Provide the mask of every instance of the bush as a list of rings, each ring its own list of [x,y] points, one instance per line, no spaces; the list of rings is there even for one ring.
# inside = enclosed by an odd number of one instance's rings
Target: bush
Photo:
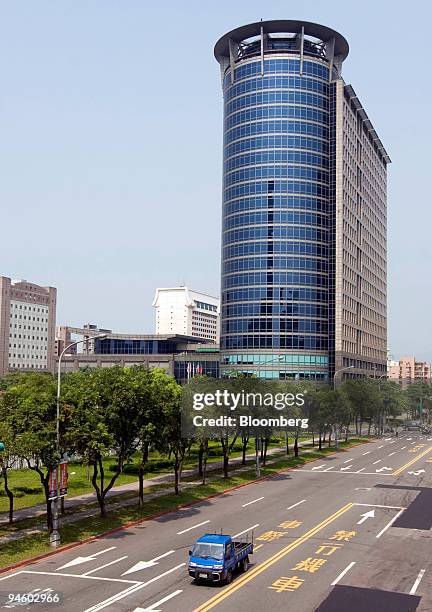
[[[37,494],[42,493],[42,489],[43,488],[39,487],[15,486],[17,487],[14,487],[14,492],[15,496],[20,497],[21,497],[25,494]],[[19,493],[23,493],[20,496]],[[15,493],[18,492],[18,495]]]

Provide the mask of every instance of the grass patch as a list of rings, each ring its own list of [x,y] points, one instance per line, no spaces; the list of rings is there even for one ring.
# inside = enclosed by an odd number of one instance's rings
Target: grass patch
[[[62,545],[80,541],[92,536],[99,535],[111,529],[117,528],[131,521],[143,518],[166,511],[175,510],[178,506],[202,500],[211,495],[221,493],[230,488],[256,480],[253,466],[251,469],[234,475],[226,479],[221,477],[205,485],[198,485],[193,488],[182,491],[177,497],[173,492],[156,499],[147,501],[142,508],[132,506],[112,511],[106,519],[102,519],[98,516],[83,519],[71,524],[61,526]],[[0,552],[0,568],[49,551],[48,537],[46,533],[35,535],[2,545]],[[320,450],[313,450],[297,458],[291,457],[278,460],[270,465],[263,467],[261,471],[262,476],[270,476],[281,469],[299,466],[323,457],[336,451],[331,447]],[[353,439],[348,442],[341,442],[339,446],[341,451],[357,443],[368,441],[363,439]]]

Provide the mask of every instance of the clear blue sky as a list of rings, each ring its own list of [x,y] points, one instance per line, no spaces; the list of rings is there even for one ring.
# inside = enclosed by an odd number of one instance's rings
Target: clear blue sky
[[[156,2],[141,0],[49,0],[0,2],[0,87],[1,95],[0,168],[1,225],[6,227],[6,237],[0,245],[0,274],[58,287],[58,323],[77,325],[90,321],[122,332],[153,332],[155,318],[151,304],[155,287],[187,283],[190,287],[217,295],[219,287],[222,101],[218,66],[213,57],[213,44],[226,31],[258,19],[292,18],[319,22],[342,32],[350,44],[350,54],[344,65],[344,79],[353,85],[392,158],[389,174],[389,344],[395,356],[408,353],[432,361],[431,330],[432,294],[431,288],[432,220],[430,196],[431,98],[429,31],[421,26],[431,22],[432,16],[428,1],[313,1],[298,3],[275,0],[206,1],[191,0]]]

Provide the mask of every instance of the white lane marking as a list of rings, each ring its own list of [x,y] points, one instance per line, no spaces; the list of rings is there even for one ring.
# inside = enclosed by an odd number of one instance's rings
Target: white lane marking
[[[63,565],[55,570],[57,571],[83,563],[85,563],[93,560],[100,555],[110,551],[116,549],[116,545],[108,548],[93,554],[91,554],[87,557],[79,556]]]
[[[426,570],[425,569],[421,569],[409,593],[410,595],[414,595],[423,577]]]
[[[424,468],[416,471],[409,471],[408,474],[416,476],[419,476],[420,474],[425,472]]]
[[[333,467],[335,466],[332,466],[326,469],[322,471],[327,472],[335,468]]]
[[[410,437],[405,439],[407,439],[409,441],[413,439]]]
[[[157,607],[173,598],[174,597],[183,592],[182,590],[178,590],[165,597],[146,608],[141,608],[139,607],[134,610],[134,612],[161,612],[156,610]]]
[[[357,502],[353,504],[357,506],[373,507],[382,508],[399,509],[397,510],[402,509],[402,510],[406,509],[405,507],[395,506],[383,505],[367,503],[357,503]]]
[[[356,474],[359,472],[357,471],[345,471],[341,472],[340,470],[331,472],[327,470],[323,470],[323,471],[319,473],[326,473],[335,475]],[[301,468],[297,469],[292,470],[298,473],[305,473],[303,474],[311,473],[315,474],[317,473],[307,469]],[[374,472],[363,472],[361,475],[387,476],[393,476],[393,474],[377,474]]]
[[[231,537],[234,538],[235,538],[240,536],[249,531],[251,531],[259,526],[261,524],[256,524],[244,530],[239,533],[238,533]]]
[[[375,516],[375,512],[373,509],[369,511],[363,514],[362,514],[360,519],[357,523],[357,525],[360,525],[364,523],[369,518],[374,518]]]
[[[378,469],[376,469],[376,473],[381,473],[385,471],[392,471],[392,468],[388,467],[384,466],[386,467],[382,467]]]
[[[357,562],[352,562],[348,564],[348,565],[338,576],[331,584],[331,586],[333,586],[337,584],[345,575],[355,564]]]
[[[395,441],[392,441],[388,444],[393,444],[397,442],[394,440]]]
[[[351,461],[353,460],[351,459],[347,459],[347,460],[343,462],[345,464],[350,462]]]
[[[179,532],[177,532],[177,535],[180,535],[194,529],[199,527],[210,522],[210,520],[207,520],[200,523],[183,530]]]
[[[404,446],[400,448],[402,449],[400,450],[403,450],[407,447],[405,446]]]
[[[128,557],[127,555],[122,557],[105,564],[89,571],[81,575],[83,576],[87,576],[96,572],[104,568],[114,564],[123,560],[127,558]]]
[[[24,572],[21,570],[12,574],[10,574],[0,578],[0,581],[5,580],[12,577],[16,576]]]
[[[174,550],[170,550],[170,551],[148,561],[140,561],[135,564],[125,572],[121,576],[127,575],[131,573],[157,565],[159,560],[175,552]]]
[[[404,512],[405,508],[402,508],[389,522],[377,535],[376,538],[380,538],[391,525],[395,522],[400,515]]]
[[[364,456],[371,453],[371,451],[368,451],[364,453],[361,455]]]
[[[315,466],[311,469],[314,471],[323,467],[325,467],[325,464],[322,464],[318,466]]]
[[[432,438],[428,438],[427,441],[432,441]]]
[[[377,448],[380,449],[384,447],[384,445],[382,445]]]
[[[359,487],[354,489],[356,490],[354,491],[370,491],[371,489],[371,487]],[[358,505],[360,505],[359,503]]]
[[[182,563],[167,571],[143,583],[136,583],[132,586],[117,594],[85,610],[84,612],[96,612],[111,605],[116,602],[154,582],[175,571],[181,567],[185,567],[186,563]]]
[[[294,504],[287,508],[287,510],[289,510],[307,501],[308,500],[304,499]]]
[[[263,495],[262,497],[258,498],[247,503],[242,505],[242,507],[245,507],[255,503],[265,498],[264,497]]]
[[[130,584],[134,585],[143,584],[138,581],[129,580],[117,578],[109,578],[97,576],[84,576],[77,574],[62,573],[52,572],[47,572],[27,570],[23,570],[21,573],[54,576],[59,576],[85,579],[88,580],[98,580],[112,582],[118,582]]]
[[[386,438],[385,441],[387,441],[391,440],[391,438]]]
[[[412,442],[411,441],[411,445],[416,444],[416,441]]]
[[[359,473],[365,470],[367,468],[362,468],[355,473]]]
[[[382,460],[380,459],[374,462],[373,463],[372,465],[374,465],[380,462],[382,462]]]
[[[344,471],[348,470],[354,466],[350,465],[342,468],[340,468],[340,471]]]
[[[394,455],[395,453],[396,455],[396,451],[391,453],[388,455],[390,457]]]

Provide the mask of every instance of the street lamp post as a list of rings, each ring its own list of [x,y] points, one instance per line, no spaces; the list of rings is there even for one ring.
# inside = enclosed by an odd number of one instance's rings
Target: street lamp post
[[[354,368],[356,366],[346,366],[348,367],[341,368],[335,371],[335,372],[333,376],[333,390],[335,390],[336,386],[336,375],[343,371]],[[338,429],[336,423],[335,426],[335,448],[338,449]]]
[[[58,363],[57,380],[56,416],[56,453],[57,457],[56,472],[56,495],[53,501],[53,529],[50,535],[50,543],[52,547],[57,548],[60,544],[59,520],[58,505],[58,501],[60,496],[59,483],[59,471],[60,449],[60,403],[61,381],[61,362],[64,355],[70,348],[79,344],[87,342],[89,338],[85,338],[71,343],[63,349],[59,357]],[[107,334],[101,334],[96,336],[92,336],[92,339],[103,339],[107,337]]]

